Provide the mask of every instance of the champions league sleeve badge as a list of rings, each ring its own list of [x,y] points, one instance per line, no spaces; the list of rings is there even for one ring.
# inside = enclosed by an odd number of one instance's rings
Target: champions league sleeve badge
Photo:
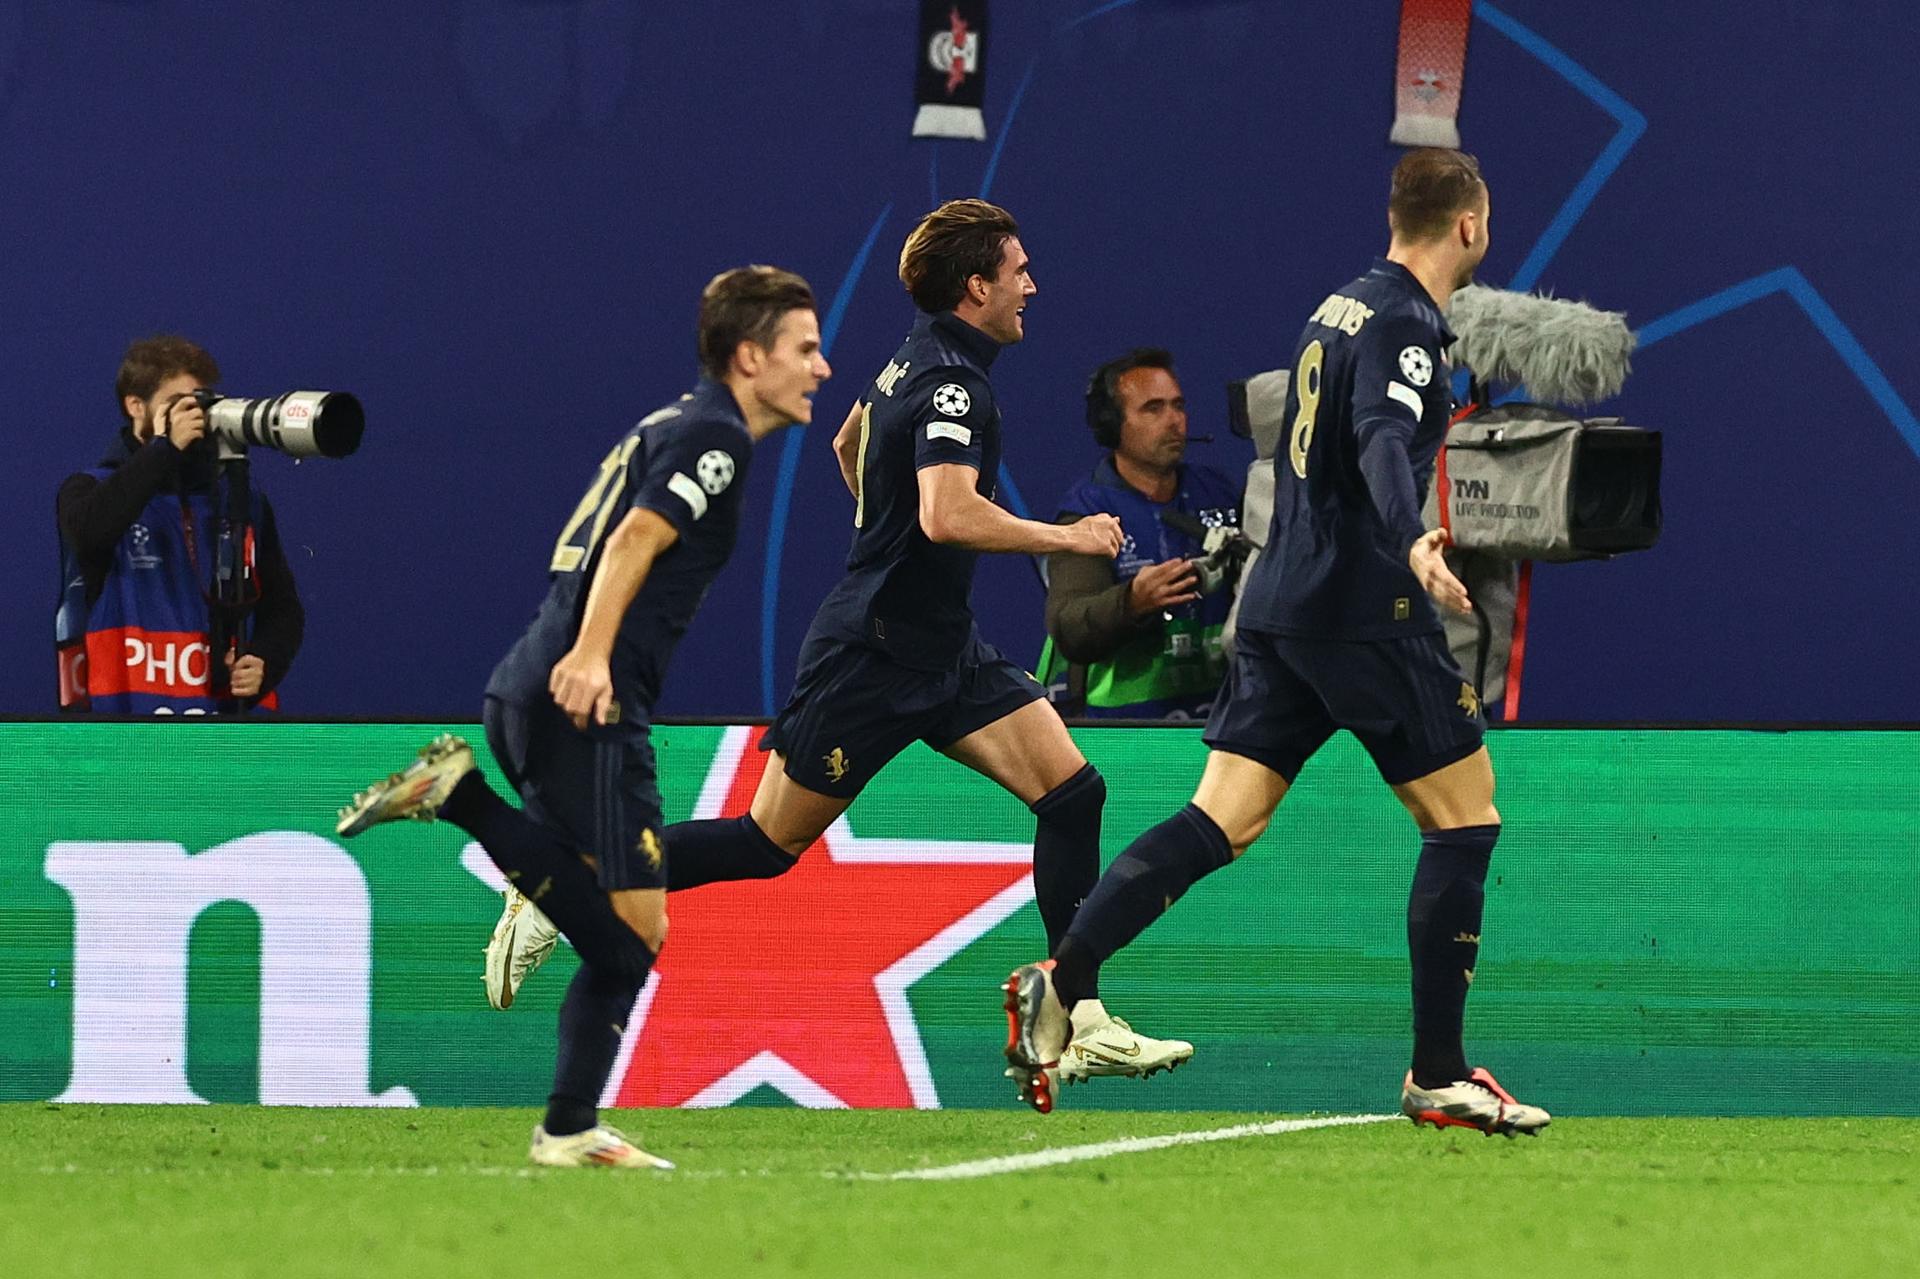
[[[1423,388],[1430,382],[1433,371],[1432,359],[1424,348],[1418,345],[1409,345],[1402,349],[1398,358],[1399,367],[1403,375],[1414,387]]]
[[[963,417],[971,411],[971,398],[965,388],[956,383],[945,383],[935,390],[932,401],[934,410],[947,417]]]
[[[988,25],[987,0],[921,0],[919,29],[915,49],[917,111],[912,130],[913,136],[985,140],[985,131],[982,110],[985,80],[984,44]]]

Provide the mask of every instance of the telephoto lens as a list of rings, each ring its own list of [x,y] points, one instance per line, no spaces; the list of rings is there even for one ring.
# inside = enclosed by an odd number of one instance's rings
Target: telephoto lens
[[[254,399],[227,397],[202,389],[194,395],[207,411],[210,435],[230,447],[243,452],[250,447],[270,448],[296,458],[318,457],[341,458],[356,452],[365,428],[363,407],[354,395],[344,392],[296,391],[269,398]]]

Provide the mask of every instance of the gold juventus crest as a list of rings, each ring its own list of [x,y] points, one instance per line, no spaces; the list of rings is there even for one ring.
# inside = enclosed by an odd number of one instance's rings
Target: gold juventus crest
[[[850,763],[842,748],[836,747],[823,758],[831,782],[837,782],[843,779],[850,767]]]
[[[1480,698],[1473,686],[1469,683],[1463,681],[1457,704],[1467,716],[1476,718],[1480,716],[1482,710]]]

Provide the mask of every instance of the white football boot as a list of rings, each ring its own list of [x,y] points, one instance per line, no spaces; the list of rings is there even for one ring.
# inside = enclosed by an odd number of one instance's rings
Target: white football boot
[[[396,820],[433,821],[457,782],[475,767],[471,747],[460,737],[444,733],[418,752],[415,762],[355,795],[352,802],[340,809],[336,830],[342,837],[352,837],[375,825]]]
[[[1072,1038],[1060,1059],[1059,1079],[1070,1084],[1097,1077],[1148,1077],[1160,1071],[1175,1069],[1193,1056],[1194,1046],[1186,1041],[1157,1039],[1139,1034],[1124,1020],[1109,1014],[1099,999],[1079,1000],[1071,1011]]]
[[[1051,959],[1017,968],[1002,985],[1009,1025],[1009,1039],[1004,1053],[1009,1064],[1005,1074],[1015,1080],[1020,1099],[1042,1114],[1052,1111],[1061,1055],[1071,1035],[1071,1022],[1052,985],[1052,973],[1056,962]]]
[[[526,978],[548,958],[555,948],[560,933],[545,914],[516,888],[509,885],[504,894],[505,907],[485,949],[484,981],[487,999],[493,1009],[503,1011],[511,1007],[518,990]]]
[[[529,1155],[534,1164],[555,1167],[596,1167],[671,1170],[676,1166],[669,1161],[640,1150],[615,1128],[603,1123],[580,1133],[557,1137],[549,1135],[541,1124],[534,1127]]]
[[[1454,1126],[1474,1128],[1490,1136],[1497,1133],[1511,1138],[1518,1134],[1536,1135],[1551,1122],[1551,1116],[1541,1108],[1520,1103],[1483,1068],[1474,1068],[1467,1079],[1431,1089],[1417,1086],[1410,1071],[1403,1082],[1402,1110],[1416,1125],[1429,1124],[1437,1127]]]

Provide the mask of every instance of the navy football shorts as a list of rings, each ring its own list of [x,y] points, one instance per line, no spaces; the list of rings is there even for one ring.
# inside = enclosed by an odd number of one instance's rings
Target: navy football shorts
[[[1352,732],[1367,750],[1384,781],[1394,785],[1416,780],[1473,754],[1482,744],[1485,722],[1476,691],[1451,656],[1439,633],[1370,642],[1283,636],[1243,629],[1237,631],[1223,694],[1217,700],[1203,737],[1209,747],[1255,760],[1292,782],[1308,758],[1339,728]]]
[[[666,880],[662,812],[654,754],[645,723],[578,731],[555,704],[523,705],[488,696],[483,713],[487,743],[509,784],[518,792],[528,817],[570,846],[596,858],[600,885],[608,890],[664,888]]]
[[[825,795],[853,797],[888,763],[916,739],[940,750],[1046,695],[1044,689],[1028,674],[976,635],[949,670],[931,671],[902,666],[880,650],[813,635],[803,648],[795,691],[762,740],[762,748],[784,754],[786,775],[806,788]]]

